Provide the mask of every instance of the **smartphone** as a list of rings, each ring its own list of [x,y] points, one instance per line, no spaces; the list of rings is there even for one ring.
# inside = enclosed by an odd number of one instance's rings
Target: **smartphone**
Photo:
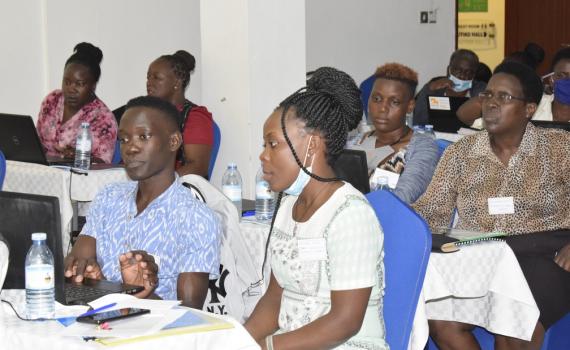
[[[111,311],[103,312],[87,316],[78,317],[77,320],[79,322],[95,324],[101,324],[107,322],[116,320],[146,314],[151,312],[147,309],[131,308],[124,308]]]

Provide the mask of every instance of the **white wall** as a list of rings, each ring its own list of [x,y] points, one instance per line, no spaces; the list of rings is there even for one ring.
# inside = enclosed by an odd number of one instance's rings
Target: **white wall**
[[[93,1],[59,0],[10,1],[2,0],[0,7],[0,30],[2,61],[0,73],[5,83],[0,88],[0,112],[7,112],[32,115],[36,119],[41,101],[48,92],[60,86],[65,61],[72,54],[74,45],[82,41],[89,41],[103,50],[102,74],[96,93],[112,109],[124,105],[129,98],[146,94],[145,82],[148,65],[160,55],[173,53],[179,49],[185,49],[197,58],[197,66],[186,96],[197,103],[201,103],[200,19],[199,0],[170,0],[166,2],[150,0],[123,0],[119,1],[105,0]]]
[[[455,0],[307,0],[306,5],[307,70],[313,70],[321,66],[329,65],[346,71],[359,83],[374,73],[376,67],[388,62],[399,62],[409,66],[419,73],[420,84],[419,88],[433,76],[445,74],[445,69],[455,45]],[[420,24],[420,11],[424,11],[437,8],[437,23]]]

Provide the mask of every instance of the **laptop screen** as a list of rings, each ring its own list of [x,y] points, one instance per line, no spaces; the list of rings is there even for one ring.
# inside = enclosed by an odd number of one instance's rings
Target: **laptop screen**
[[[35,126],[31,117],[22,115],[6,114],[0,113],[0,149],[4,154],[7,160],[9,160],[47,165],[48,163],[41,143],[38,136]]]
[[[341,179],[349,183],[358,190],[364,194],[370,192],[366,152],[359,150],[344,149],[343,151],[335,163],[334,170],[337,176]]]
[[[570,122],[561,122],[553,121],[535,120],[531,120],[532,123],[536,126],[546,128],[554,128],[563,130],[568,131],[570,132]]]
[[[441,96],[427,96],[428,110],[428,116],[429,124],[433,125],[435,131],[455,133],[461,128],[469,128],[469,126],[461,121],[457,118],[457,111],[462,104],[466,102],[469,98],[465,97]]]

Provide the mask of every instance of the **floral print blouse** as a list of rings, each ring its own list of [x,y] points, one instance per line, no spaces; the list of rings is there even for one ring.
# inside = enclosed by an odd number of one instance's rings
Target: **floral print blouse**
[[[58,149],[63,149],[69,146],[74,148],[78,132],[82,122],[89,122],[92,135],[92,157],[101,159],[106,163],[110,163],[113,157],[117,135],[117,124],[113,114],[105,104],[100,99],[96,98],[91,102],[82,107],[79,111],[68,120],[62,124],[64,105],[64,97],[61,90],[55,90],[48,95],[42,103],[39,114],[37,124],[37,130],[41,141],[47,156],[54,157],[63,155]]]

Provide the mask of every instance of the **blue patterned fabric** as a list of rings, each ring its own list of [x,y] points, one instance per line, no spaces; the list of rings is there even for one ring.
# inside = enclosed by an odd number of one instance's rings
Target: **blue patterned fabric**
[[[190,191],[175,180],[169,188],[153,201],[138,215],[136,205],[137,182],[111,184],[98,193],[91,206],[86,224],[81,233],[96,238],[97,259],[107,280],[121,281],[119,262],[118,258],[122,253],[132,250],[144,250],[153,255],[159,266],[159,284],[155,292],[162,299],[177,300],[177,275],[184,272],[208,272],[211,280],[218,277],[220,262],[221,225],[217,216],[213,211],[194,198]]]

